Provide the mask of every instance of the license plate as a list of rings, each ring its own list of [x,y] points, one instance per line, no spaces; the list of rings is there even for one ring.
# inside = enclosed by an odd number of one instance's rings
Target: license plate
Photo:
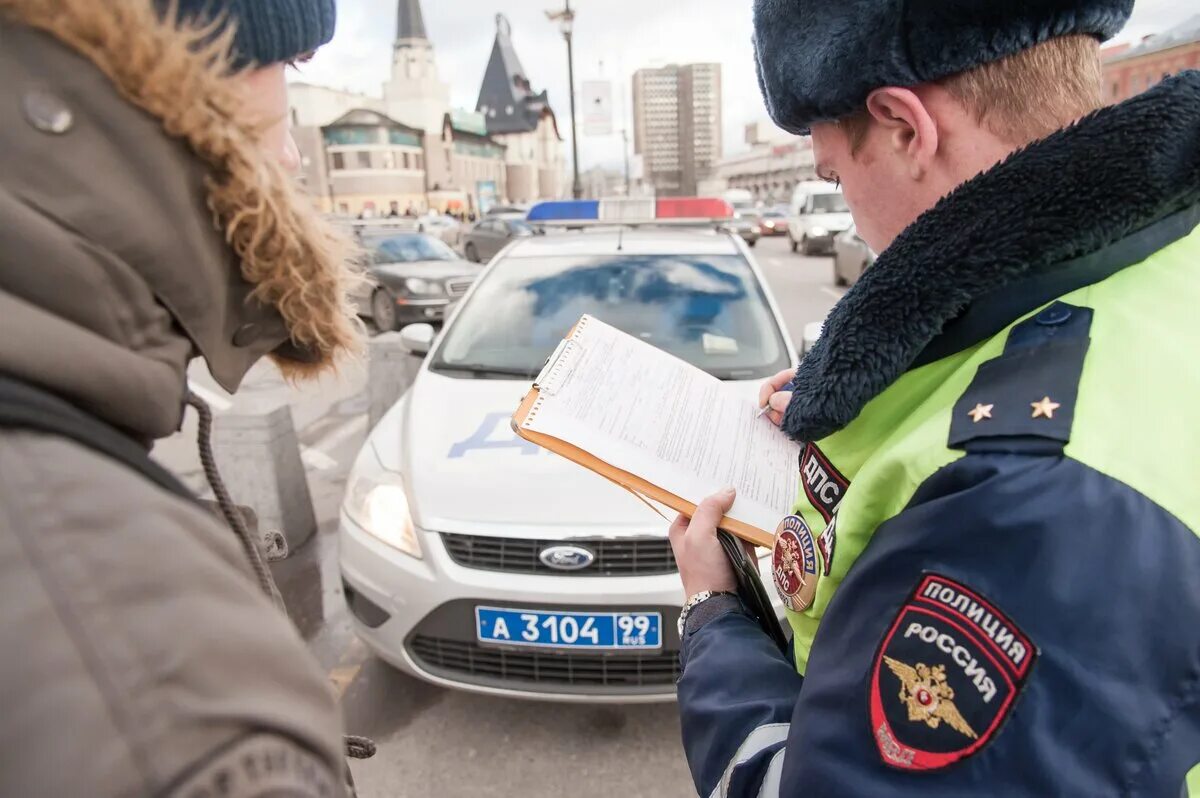
[[[481,642],[534,647],[627,650],[657,649],[661,647],[662,614],[655,612],[640,612],[593,613],[508,609],[476,606],[477,639]]]

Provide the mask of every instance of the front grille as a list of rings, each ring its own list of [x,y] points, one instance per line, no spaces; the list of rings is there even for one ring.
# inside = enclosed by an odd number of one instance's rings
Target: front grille
[[[508,538],[443,533],[442,538],[447,550],[454,562],[465,567],[492,571],[569,576],[625,576],[670,574],[678,570],[667,538],[603,540],[547,540]],[[552,569],[538,558],[543,550],[557,545],[579,546],[592,552],[596,559],[586,568],[573,571]]]
[[[607,688],[617,691],[651,687],[673,687],[679,676],[678,653],[672,651],[632,654],[566,653],[532,650],[528,651],[491,648],[474,643],[417,634],[410,640],[409,651],[421,667],[432,672],[441,671],[468,677],[477,682],[523,683],[531,685]]]
[[[446,281],[445,285],[447,293],[451,298],[459,298],[466,294],[473,282],[473,279],[452,279]]]

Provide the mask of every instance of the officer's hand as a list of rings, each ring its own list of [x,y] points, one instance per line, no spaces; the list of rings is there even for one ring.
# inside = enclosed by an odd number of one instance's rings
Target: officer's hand
[[[771,408],[766,415],[778,426],[782,424],[783,414],[791,400],[792,391],[779,391],[795,377],[795,368],[781,371],[766,380],[760,388],[758,407],[763,407],[769,403]]]
[[[733,487],[701,501],[691,519],[681,513],[669,529],[670,542],[678,565],[686,598],[702,591],[736,591],[736,582],[732,568],[716,536],[717,525],[734,503],[735,493]]]

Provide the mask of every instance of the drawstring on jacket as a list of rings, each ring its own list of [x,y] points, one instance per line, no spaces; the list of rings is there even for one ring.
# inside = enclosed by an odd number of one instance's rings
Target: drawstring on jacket
[[[237,536],[262,590],[281,610],[285,609],[280,593],[258,547],[230,495],[218,471],[212,450],[211,439],[213,415],[208,405],[194,393],[189,391],[185,402],[197,411],[199,418],[197,441],[200,459],[206,478],[227,523]]]
[[[212,450],[211,439],[213,415],[208,405],[190,390],[185,401],[197,411],[199,419],[197,445],[203,470],[224,518],[239,540],[263,591],[286,616],[286,609],[280,593],[258,547],[230,495],[219,473]],[[376,752],[376,744],[370,738],[354,735],[344,735],[346,755],[352,758],[365,759],[372,757]]]

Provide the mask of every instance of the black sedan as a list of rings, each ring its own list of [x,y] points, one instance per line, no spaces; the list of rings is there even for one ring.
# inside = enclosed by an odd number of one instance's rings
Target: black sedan
[[[381,331],[397,330],[406,324],[417,322],[440,322],[444,317],[448,306],[465,294],[481,270],[480,266],[467,262],[440,240],[430,235],[418,233],[395,232],[391,233],[364,233],[359,241],[370,255],[366,269],[371,284],[358,296],[358,309],[361,315],[370,316]]]

